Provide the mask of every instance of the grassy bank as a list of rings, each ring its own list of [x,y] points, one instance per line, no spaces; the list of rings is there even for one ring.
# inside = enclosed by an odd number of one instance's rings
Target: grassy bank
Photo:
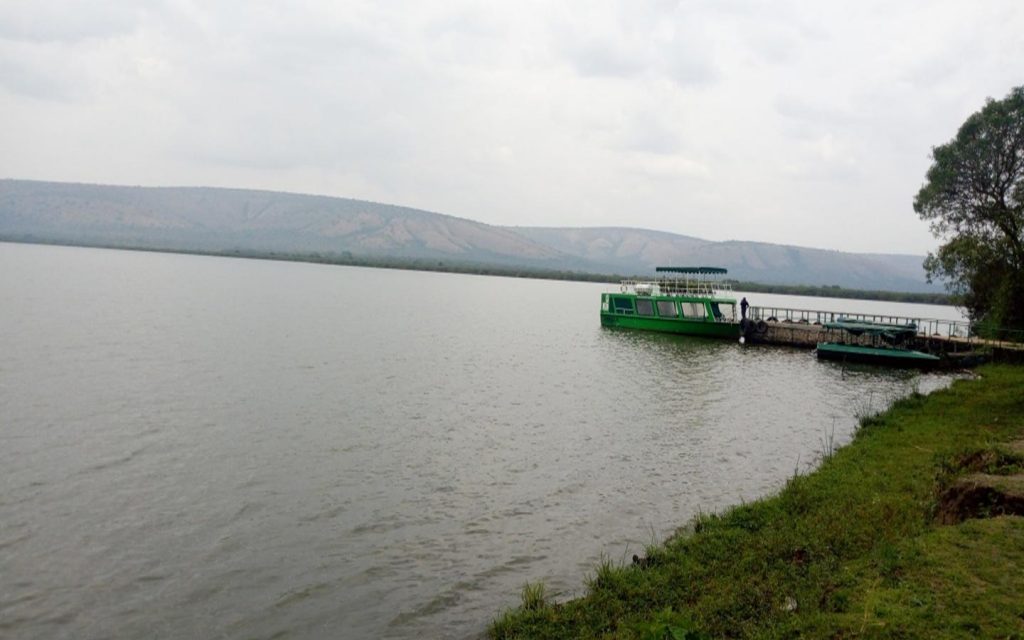
[[[980,369],[980,379],[960,381],[946,391],[903,399],[883,415],[865,419],[852,444],[829,455],[816,472],[792,478],[779,495],[731,509],[722,515],[704,515],[637,564],[619,567],[606,564],[593,570],[585,597],[562,604],[551,604],[538,584],[524,589],[522,606],[495,619],[488,633],[495,638],[644,638],[759,637],[1024,638],[1024,517],[1008,516],[968,519],[958,524],[939,525],[940,494],[957,478],[971,472],[1021,473],[1024,459],[1004,445],[1024,436],[1024,367],[991,366]]]

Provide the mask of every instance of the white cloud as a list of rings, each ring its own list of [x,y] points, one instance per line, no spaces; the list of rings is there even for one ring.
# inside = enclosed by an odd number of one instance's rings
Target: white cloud
[[[60,42],[71,43],[89,40],[100,40],[130,33],[135,27],[139,18],[137,3],[124,0],[91,0],[87,4],[76,0],[6,0],[0,7],[0,38],[28,42]]]
[[[827,4],[793,1],[520,3],[270,2],[167,0],[148,2],[10,2],[0,5],[0,140],[0,176],[136,184],[198,184],[292,190],[394,202],[501,224],[636,225],[717,239],[738,238],[857,250],[924,252],[936,244],[910,208],[933,146],[949,139],[967,115],[1021,81],[1011,61],[1024,59],[1024,8],[1009,0],[975,5],[953,2]]]

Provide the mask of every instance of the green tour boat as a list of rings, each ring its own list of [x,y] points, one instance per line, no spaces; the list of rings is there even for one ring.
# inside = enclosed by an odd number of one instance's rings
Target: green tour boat
[[[849,320],[841,318],[837,321],[823,324],[830,337],[837,339],[818,343],[816,352],[819,359],[900,367],[929,368],[940,364],[940,358],[934,355],[910,349],[904,345],[917,334],[917,324],[892,324]]]
[[[622,282],[618,292],[603,293],[601,299],[601,324],[607,327],[618,327],[707,337],[738,338],[741,332],[736,310],[736,300],[731,297],[731,288],[717,278],[727,273],[727,269],[711,267],[657,267],[656,272],[670,274],[651,280],[627,280]]]

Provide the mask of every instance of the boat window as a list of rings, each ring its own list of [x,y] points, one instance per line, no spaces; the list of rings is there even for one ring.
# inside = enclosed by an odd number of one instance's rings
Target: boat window
[[[723,321],[732,322],[735,317],[734,305],[727,303],[711,302],[712,313],[717,321]]]
[[[647,316],[654,316],[654,308],[653,301],[649,299],[637,298],[636,301],[636,309],[638,315]]]
[[[657,305],[658,315],[664,317],[678,317],[679,313],[674,301],[670,300],[658,300]]]
[[[631,298],[627,297],[612,297],[614,312],[618,313],[631,314],[633,313],[633,303]]]
[[[681,302],[680,304],[683,316],[689,318],[698,319],[702,319],[706,317],[706,310],[703,303],[695,302]]]

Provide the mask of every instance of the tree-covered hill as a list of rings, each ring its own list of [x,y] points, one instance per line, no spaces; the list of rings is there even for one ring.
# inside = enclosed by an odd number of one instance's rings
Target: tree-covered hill
[[[658,231],[624,228],[544,228],[502,227],[406,207],[350,199],[255,190],[190,187],[133,187],[13,180],[0,180],[0,239],[185,251],[308,254],[375,260],[392,259],[486,265],[527,269],[637,275],[651,273],[656,265],[707,264],[727,267],[736,279],[777,284],[808,285],[895,291],[935,291],[938,287],[925,283],[921,257],[858,254],[753,242],[716,242]]]

